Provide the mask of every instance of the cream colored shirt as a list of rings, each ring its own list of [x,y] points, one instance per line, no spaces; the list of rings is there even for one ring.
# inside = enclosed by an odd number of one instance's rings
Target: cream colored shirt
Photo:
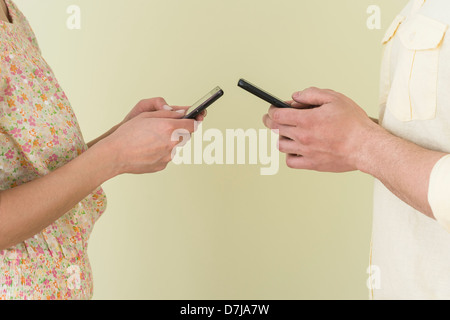
[[[382,126],[395,135],[415,143],[426,148],[450,153],[450,32],[447,28],[450,24],[450,0],[411,0],[388,29],[383,41],[385,53],[382,66],[381,83],[380,119]],[[380,181],[375,181],[373,230],[371,264],[378,272],[376,281],[372,281],[371,295],[375,299],[450,299],[450,156],[440,160],[433,170],[430,178],[429,201],[437,221],[426,216],[400,200],[387,189]]]

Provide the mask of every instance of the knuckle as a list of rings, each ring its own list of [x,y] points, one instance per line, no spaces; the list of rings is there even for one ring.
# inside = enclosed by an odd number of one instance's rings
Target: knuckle
[[[166,156],[163,160],[166,165],[170,162],[172,161],[172,155],[170,154]]]
[[[281,110],[278,110],[278,109],[274,111],[272,115],[272,119],[275,121],[279,121],[281,117]]]
[[[169,152],[170,152],[180,145],[183,142],[180,140],[172,140],[167,146],[166,150]]]
[[[155,166],[155,170],[157,171],[161,171],[163,170],[167,167],[168,163],[164,163],[166,162],[162,163],[161,162],[159,163]]]
[[[313,94],[317,92],[318,90],[319,92],[319,88],[314,86],[312,86],[310,87],[306,89],[305,89],[303,93],[306,94]]]
[[[339,92],[331,90],[327,90],[327,93],[329,102],[335,102],[342,99],[345,95]]]
[[[166,123],[165,121],[164,127],[164,131],[169,134],[170,134],[170,135],[174,133],[177,128],[176,127],[173,122],[171,122],[167,121]]]
[[[165,102],[164,98],[160,97],[156,97],[152,100],[154,100],[154,102],[159,103],[164,103]]]
[[[271,121],[269,123],[269,128],[272,130],[279,130],[280,126],[277,122]]]
[[[284,145],[282,144],[280,144],[278,148],[281,153],[283,153],[288,154],[291,150]]]
[[[161,153],[165,154],[169,152],[170,152],[171,148],[172,150],[171,146],[173,143],[174,142],[170,141],[168,142],[167,142],[163,144],[161,149]]]
[[[184,125],[186,127],[181,128],[180,126],[180,132],[187,134],[192,133],[195,131],[196,127],[196,121],[194,120],[188,119],[184,119],[182,120],[178,120],[180,121],[180,125]]]
[[[301,134],[297,136],[298,140],[301,144],[306,146],[311,145],[312,141],[312,138],[309,134],[305,133],[306,134]]]
[[[181,139],[177,139],[174,137],[173,137],[166,146],[166,150],[171,150],[177,146],[181,141]]]
[[[292,138],[294,141],[301,142],[302,138],[304,134],[304,130],[300,130],[298,129],[293,132],[293,136]]]
[[[325,89],[324,91],[331,95],[340,95],[340,93],[335,91],[331,89]]]

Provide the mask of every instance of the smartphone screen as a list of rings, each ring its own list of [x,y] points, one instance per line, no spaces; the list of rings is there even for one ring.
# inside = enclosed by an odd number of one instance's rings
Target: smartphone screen
[[[221,97],[223,96],[224,92],[221,88],[217,86],[217,87],[212,90],[206,95],[198,101],[193,105],[192,106],[193,110],[187,115],[183,118],[186,119],[194,119],[203,111],[211,105]]]
[[[291,106],[287,104],[280,99],[265,91],[258,87],[243,79],[239,79],[238,86],[247,91],[260,98],[274,106],[281,108],[291,108]]]

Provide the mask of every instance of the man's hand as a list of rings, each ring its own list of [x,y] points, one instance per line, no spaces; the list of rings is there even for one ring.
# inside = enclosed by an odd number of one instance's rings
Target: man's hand
[[[282,109],[272,106],[264,117],[264,122],[267,127],[273,130],[279,130],[280,137],[279,146],[280,151],[287,154],[286,163],[291,168],[331,172],[342,172],[358,170],[360,159],[370,136],[378,131],[385,131],[372,121],[364,111],[355,102],[343,95],[334,91],[315,88],[310,88],[301,92],[293,93],[293,99],[290,103],[294,109]],[[312,109],[307,109],[308,106],[319,106]]]
[[[409,141],[400,138],[393,135],[374,122],[355,102],[343,95],[334,91],[311,88],[293,94],[292,109],[279,109],[272,106],[268,114],[264,116],[264,122],[269,129],[278,129],[281,136],[279,150],[287,154],[287,165],[292,168],[331,172],[341,172],[359,170],[372,176],[379,180],[395,195],[409,205],[428,216],[434,218],[432,210],[428,201],[428,189],[431,172],[438,160],[447,154],[423,148]],[[310,106],[319,106],[313,109],[304,109]]]

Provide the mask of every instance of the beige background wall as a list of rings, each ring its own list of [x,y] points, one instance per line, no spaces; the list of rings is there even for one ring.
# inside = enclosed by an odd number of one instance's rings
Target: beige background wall
[[[52,67],[71,101],[87,141],[98,136],[120,121],[139,99],[162,95],[170,104],[189,105],[215,86],[220,84],[227,94],[210,110],[204,129],[264,128],[261,119],[268,106],[235,86],[241,76],[288,100],[294,91],[310,86],[326,87],[341,91],[354,99],[372,116],[377,116],[378,78],[381,55],[380,39],[393,18],[405,4],[406,0],[226,0],[124,0],[15,0],[34,28],[45,57]],[[170,165],[163,173],[141,176],[121,176],[103,185],[109,197],[108,210],[98,223],[91,238],[89,252],[94,273],[95,299],[364,299],[368,297],[366,285],[372,213],[372,179],[360,173],[330,174],[290,170],[281,155],[281,168],[276,176],[261,176],[256,165]],[[366,25],[368,6],[374,4],[381,8],[381,30],[369,30]],[[66,8],[74,4],[81,8],[81,30],[68,30]]]

